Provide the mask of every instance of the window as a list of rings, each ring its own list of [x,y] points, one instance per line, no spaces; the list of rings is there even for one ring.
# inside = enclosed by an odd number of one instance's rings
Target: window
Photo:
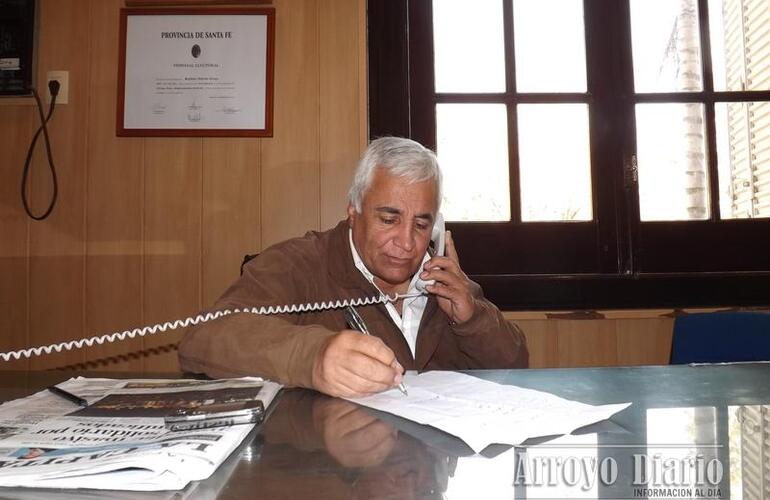
[[[370,136],[393,134],[411,137],[436,150],[445,175],[444,214],[456,238],[464,268],[502,308],[516,308],[768,305],[770,293],[770,6],[766,0],[480,0],[368,0]]]

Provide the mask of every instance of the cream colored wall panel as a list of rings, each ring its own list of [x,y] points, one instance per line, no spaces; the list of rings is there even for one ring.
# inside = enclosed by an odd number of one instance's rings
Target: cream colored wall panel
[[[359,112],[359,121],[358,140],[359,150],[363,151],[369,143],[368,108],[368,50],[367,27],[367,0],[358,0],[358,24],[357,28],[358,32],[358,55],[357,64],[359,87],[358,86]]]
[[[88,336],[127,330],[142,325],[142,292],[143,140],[139,138],[116,138],[115,133],[117,82],[116,61],[119,39],[116,25],[122,0],[91,0],[90,38],[99,42],[91,44],[88,119],[88,167],[86,201],[86,249],[85,316],[86,332]],[[88,367],[101,370],[132,371],[142,369],[142,361],[135,353],[143,348],[141,338],[109,344],[99,345],[84,350]]]
[[[302,235],[310,229],[318,229],[320,225],[319,136],[319,85],[318,2],[287,0],[277,0],[276,5],[276,37],[274,123],[274,137],[264,140],[262,150],[262,195],[261,199],[262,233],[261,244],[265,247],[288,238]]]
[[[674,318],[652,318],[640,320],[616,320],[617,340],[618,365],[660,365],[669,363],[674,322]]]
[[[0,235],[0,318],[0,353],[29,347],[29,340],[27,336],[28,252],[27,243],[28,223],[21,204],[19,186],[26,149],[33,133],[32,128],[33,108],[26,106],[2,106],[0,110],[0,137],[3,143],[3,154],[0,154]],[[0,369],[25,369],[30,361],[26,359],[7,362],[0,361]]]
[[[615,320],[557,320],[559,367],[608,366],[613,366],[617,364],[617,343],[615,325]]]
[[[321,0],[319,4],[320,108],[320,184],[321,228],[328,229],[346,217],[347,193],[356,163],[361,153],[358,142],[354,140],[361,127],[362,112],[359,108],[359,89],[364,82],[359,82],[359,47],[361,42],[358,38],[359,0]]]
[[[201,168],[202,138],[182,138],[170,139],[150,138],[145,140],[144,206],[144,322],[152,324],[194,315],[201,307],[200,285],[201,211],[201,195],[202,191]],[[144,349],[151,351],[144,359],[144,370],[149,371],[169,372],[179,370],[175,346],[184,332],[178,330],[144,337]]]
[[[202,301],[204,307],[209,307],[239,275],[239,266],[244,255],[256,253],[260,250],[260,150],[261,140],[252,138],[222,139],[203,139],[203,197],[202,242]]]
[[[84,333],[84,234],[86,155],[89,88],[90,15],[87,2],[75,0],[44,0],[39,3],[39,23],[47,29],[39,31],[38,90],[42,95],[47,70],[69,70],[69,104],[57,106],[54,116],[49,123],[49,131],[57,170],[59,190],[57,204],[51,216],[44,221],[30,223],[30,304],[29,321],[30,343],[43,344],[82,337]],[[33,197],[36,210],[45,209],[50,181],[43,155],[38,155],[34,166],[36,173],[32,180]],[[73,363],[83,360],[83,351],[75,351],[35,358],[30,362],[33,368],[49,368]]]
[[[557,323],[553,321],[543,320],[519,320],[511,323],[517,324],[525,335],[529,352],[529,366],[532,368],[547,368],[559,366],[558,347],[557,341],[558,335]]]

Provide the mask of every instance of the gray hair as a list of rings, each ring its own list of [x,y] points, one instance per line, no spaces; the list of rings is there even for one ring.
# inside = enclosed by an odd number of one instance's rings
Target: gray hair
[[[391,175],[401,177],[412,183],[434,179],[436,184],[437,210],[440,206],[442,198],[442,175],[434,152],[415,141],[405,138],[388,136],[379,138],[371,142],[358,164],[354,176],[353,181],[348,193],[349,200],[357,212],[361,214],[363,196],[371,186],[375,167],[384,169]]]

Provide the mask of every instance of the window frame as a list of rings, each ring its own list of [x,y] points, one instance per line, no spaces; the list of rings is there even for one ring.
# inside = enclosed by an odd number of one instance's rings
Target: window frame
[[[707,124],[707,150],[713,151],[715,141],[714,102],[741,100],[770,100],[770,91],[713,92],[706,0],[698,0],[701,37],[703,91],[687,93],[637,94],[633,92],[629,1],[584,0],[587,77],[587,93],[519,94],[512,92],[515,67],[507,64],[505,94],[434,94],[431,0],[368,0],[370,138],[391,135],[407,136],[435,149],[435,104],[445,102],[505,102],[508,106],[511,207],[512,222],[498,223],[461,222],[447,224],[455,236],[464,270],[484,287],[486,295],[506,310],[531,309],[755,306],[770,305],[770,235],[770,219],[719,219],[716,154],[709,154],[710,219],[701,221],[645,222],[639,221],[638,188],[632,164],[635,152],[634,105],[644,102],[704,102]],[[520,222],[519,179],[514,104],[535,102],[586,102],[589,106],[593,222]],[[503,0],[506,59],[511,60],[513,52],[512,0]],[[745,242],[754,244],[753,258],[746,259]]]

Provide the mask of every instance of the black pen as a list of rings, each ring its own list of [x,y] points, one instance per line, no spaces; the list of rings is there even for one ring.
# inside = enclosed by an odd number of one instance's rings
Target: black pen
[[[362,318],[352,306],[348,306],[344,312],[347,323],[350,328],[358,331],[366,335],[371,335]],[[397,387],[404,395],[409,396],[405,385],[402,381]]]
[[[88,406],[87,400],[69,392],[62,389],[54,385],[47,388],[47,390],[58,396],[59,396],[83,407]]]

